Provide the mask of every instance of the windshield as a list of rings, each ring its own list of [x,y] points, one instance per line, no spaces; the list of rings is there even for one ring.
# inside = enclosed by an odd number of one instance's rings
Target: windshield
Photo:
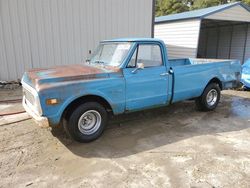
[[[111,66],[119,66],[122,62],[128,53],[129,50],[131,46],[131,43],[126,42],[122,42],[120,43],[101,43],[97,48],[90,60],[90,63],[96,63],[103,64]]]

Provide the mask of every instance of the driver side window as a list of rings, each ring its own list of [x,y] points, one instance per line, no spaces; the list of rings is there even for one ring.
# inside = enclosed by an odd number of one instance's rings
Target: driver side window
[[[128,65],[128,68],[132,68],[136,67],[136,64],[139,63],[143,63],[145,68],[150,67],[160,66],[163,65],[162,60],[161,50],[159,45],[151,44],[140,44],[142,45],[138,45]]]

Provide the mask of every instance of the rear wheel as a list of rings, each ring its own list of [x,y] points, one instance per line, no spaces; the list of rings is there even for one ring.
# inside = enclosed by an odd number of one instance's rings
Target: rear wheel
[[[107,123],[107,114],[106,110],[103,106],[98,103],[94,102],[87,102],[74,109],[65,119],[64,128],[67,134],[74,139],[80,142],[89,142],[94,140],[98,138],[102,134]]]
[[[205,111],[209,111],[214,110],[217,106],[220,100],[221,92],[219,85],[216,83],[210,83],[205,89],[200,97],[195,100],[197,108],[200,110]]]

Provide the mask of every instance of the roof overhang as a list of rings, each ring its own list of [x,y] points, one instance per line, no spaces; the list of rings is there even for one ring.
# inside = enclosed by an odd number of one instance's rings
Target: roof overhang
[[[218,20],[221,18],[214,16],[214,17],[212,16],[220,13],[225,12],[235,7],[241,7],[243,11],[249,13],[249,21],[247,19],[247,22],[249,22],[250,22],[250,7],[240,2],[236,2],[234,3],[226,4],[208,8],[191,11],[181,13],[158,17],[155,18],[155,24],[159,24],[169,22],[173,22],[185,20],[198,19],[214,19]],[[246,22],[246,21],[246,20],[241,20],[237,19],[239,20],[232,20],[235,21],[242,21]]]

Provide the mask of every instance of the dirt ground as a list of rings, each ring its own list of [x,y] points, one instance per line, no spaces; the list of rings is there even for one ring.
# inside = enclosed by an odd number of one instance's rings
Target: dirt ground
[[[133,187],[250,187],[250,92],[234,91],[225,91],[217,109],[212,112],[200,112],[195,110],[194,101],[186,101],[163,108],[125,115],[113,118],[101,138],[89,144],[82,144],[72,141],[59,129],[41,128],[25,113],[17,115],[0,117],[0,187]],[[19,98],[21,93],[21,89],[13,91],[0,90],[0,99]],[[0,104],[0,113],[22,110],[21,103],[15,104]],[[26,119],[27,120],[15,123],[11,122]]]

